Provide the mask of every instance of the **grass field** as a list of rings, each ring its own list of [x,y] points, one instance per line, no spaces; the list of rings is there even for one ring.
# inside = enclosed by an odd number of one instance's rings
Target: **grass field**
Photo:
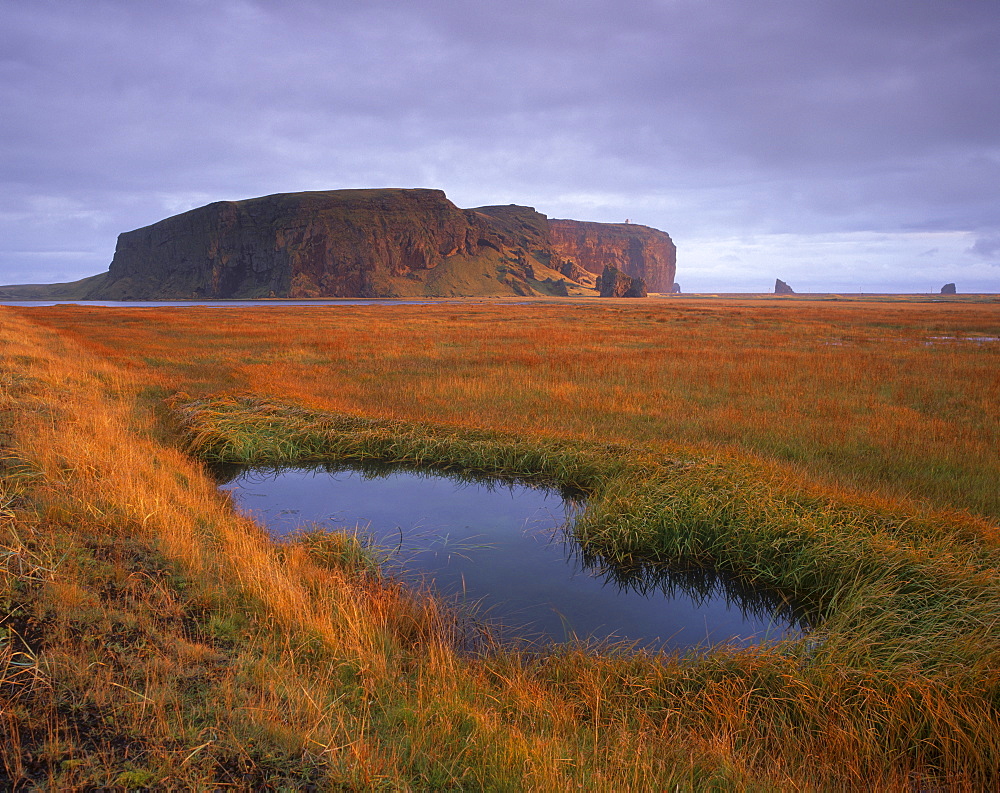
[[[1000,757],[1000,303],[989,299],[820,301],[800,298],[458,303],[421,306],[115,309],[76,307],[0,309],[0,441],[3,451],[0,683],[6,784],[164,786],[561,789],[786,788],[982,789],[997,786]],[[590,507],[576,530],[589,550],[620,560],[653,559],[714,565],[809,603],[822,626],[805,640],[749,651],[725,649],[698,658],[648,657],[610,648],[562,647],[545,654],[462,654],[448,607],[382,577],[347,536],[319,533],[279,547],[220,498],[198,460],[291,461],[347,456],[408,461],[536,478],[588,491]]]

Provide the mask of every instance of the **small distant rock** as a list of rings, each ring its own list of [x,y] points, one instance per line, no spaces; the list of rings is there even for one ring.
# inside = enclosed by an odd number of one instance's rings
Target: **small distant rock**
[[[679,283],[673,282],[671,289],[671,294],[681,294],[681,287]]]
[[[625,274],[612,265],[605,265],[602,275],[597,279],[597,286],[601,297],[647,297],[647,292],[645,281],[641,278],[634,278]]]
[[[956,283],[950,283],[943,285],[940,291],[941,294],[957,294],[956,287]]]
[[[563,280],[551,279],[547,279],[546,283],[550,285],[551,293],[556,296],[569,296],[567,282]]]
[[[794,290],[786,283],[780,279],[776,279],[774,290],[774,294],[779,295],[785,295],[794,294]]]

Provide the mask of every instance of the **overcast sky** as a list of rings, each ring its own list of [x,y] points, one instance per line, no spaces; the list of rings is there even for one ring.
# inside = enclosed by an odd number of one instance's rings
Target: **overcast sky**
[[[441,188],[459,207],[514,203],[533,206],[551,217],[646,224],[669,232],[678,246],[678,281],[685,292],[770,291],[779,277],[799,291],[929,292],[955,281],[960,292],[1000,291],[1000,0],[509,0],[493,3],[470,0],[0,0],[0,283],[67,281],[107,270],[118,234],[208,202],[292,191],[384,186]]]

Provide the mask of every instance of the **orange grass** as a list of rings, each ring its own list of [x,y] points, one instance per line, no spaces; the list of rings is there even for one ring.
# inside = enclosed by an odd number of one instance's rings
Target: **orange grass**
[[[1000,342],[962,341],[977,337],[1000,337],[1000,303],[763,303],[759,301],[647,302],[638,305],[577,301],[557,304],[235,309],[201,308],[107,310],[75,307],[30,310],[29,315],[110,359],[144,370],[143,377],[167,390],[183,390],[195,396],[224,392],[245,392],[288,399],[321,409],[563,437],[655,445],[660,442],[728,446],[789,462],[829,484],[892,497],[909,497],[1000,519]]]
[[[998,346],[930,338],[1000,335],[997,305],[767,305],[739,303],[588,303],[313,309],[0,309],[0,414],[3,637],[0,646],[4,783],[73,786],[257,787],[268,786],[560,789],[737,788],[981,788],[995,783],[1000,730],[995,697],[998,659],[969,648],[943,648],[976,666],[851,666],[827,664],[804,645],[741,653],[722,650],[700,661],[607,656],[570,648],[539,659],[501,653],[486,659],[463,658],[452,647],[453,620],[440,604],[328,559],[309,542],[278,548],[252,523],[235,515],[180,445],[161,399],[180,390],[194,397],[236,392],[270,396],[320,409],[510,432],[526,437],[614,441],[648,455],[676,455],[683,444],[707,454],[774,458],[782,484],[879,509],[920,509],[948,530],[950,510],[986,560],[995,556],[998,466]],[[983,586],[995,586],[996,568],[983,562]]]

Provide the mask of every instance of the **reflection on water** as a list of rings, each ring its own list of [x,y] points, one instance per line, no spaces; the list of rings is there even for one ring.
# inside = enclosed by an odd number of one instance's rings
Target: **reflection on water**
[[[648,598],[660,597],[670,601],[685,599],[701,607],[716,608],[721,597],[729,609],[736,608],[747,618],[771,629],[776,626],[780,629],[782,637],[800,635],[808,630],[809,622],[805,609],[791,601],[776,590],[753,586],[744,580],[710,568],[647,563],[625,564],[584,552],[577,545],[573,552],[593,576],[619,591],[631,591]],[[768,638],[775,638],[773,631]]]
[[[476,606],[477,615],[495,624],[501,638],[510,643],[563,641],[574,638],[633,642],[650,649],[684,650],[728,642],[744,646],[801,635],[805,625],[802,615],[776,592],[762,591],[716,571],[648,564],[624,566],[583,552],[570,534],[572,519],[584,506],[579,494],[561,493],[537,484],[471,477],[454,473],[377,465],[338,464],[309,467],[268,469],[227,466],[217,468],[216,475],[239,509],[252,515],[278,537],[317,523],[328,528],[356,530],[389,554],[391,572],[409,580],[431,580],[438,592]]]
[[[947,342],[982,344],[1000,341],[1000,337],[996,336],[931,336],[924,344],[930,347],[936,343]]]

